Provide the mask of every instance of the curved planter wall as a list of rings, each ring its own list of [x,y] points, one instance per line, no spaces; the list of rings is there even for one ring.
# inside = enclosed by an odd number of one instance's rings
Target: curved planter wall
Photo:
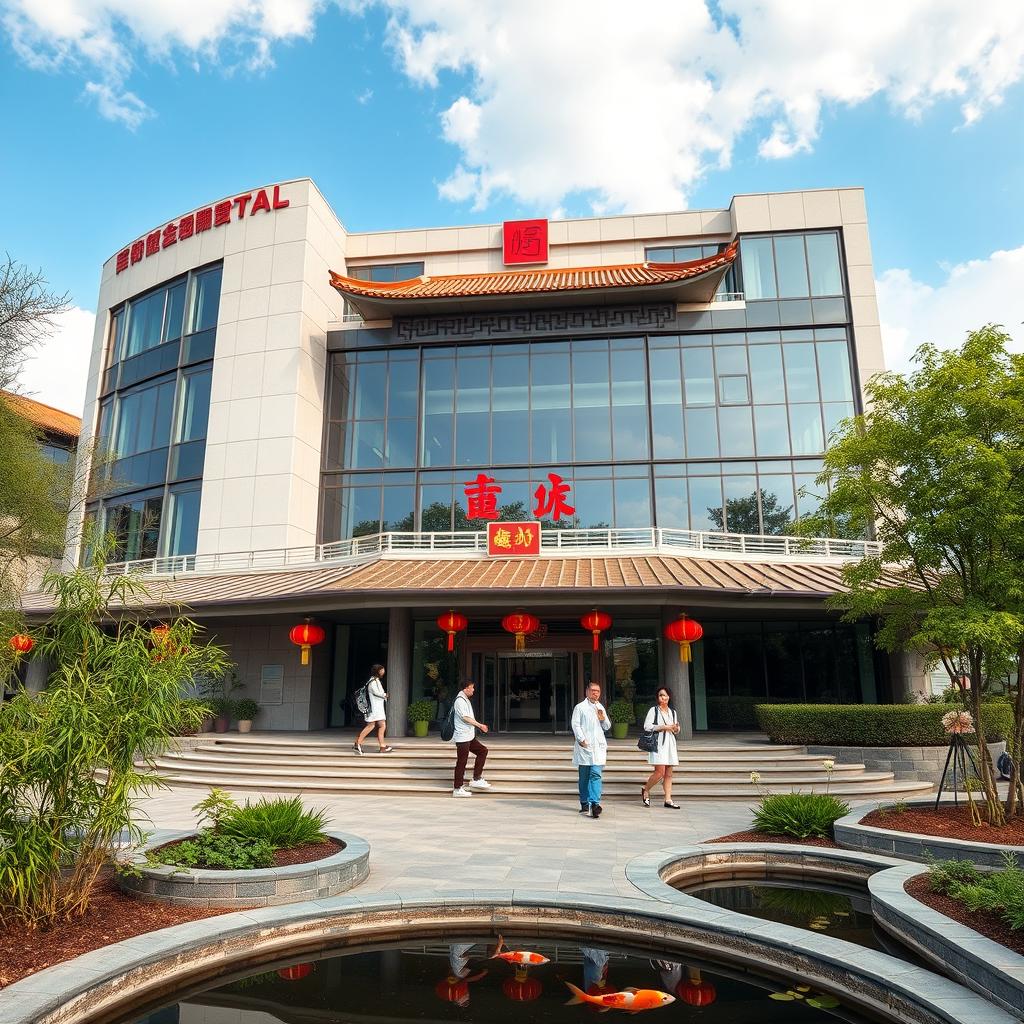
[[[463,934],[545,935],[591,945],[604,939],[670,957],[708,959],[801,981],[842,998],[847,1004],[916,1024],[1012,1024],[1014,1019],[974,993],[932,973],[867,950],[830,937],[756,920],[685,897],[687,905],[659,901],[520,890],[425,893],[412,898],[389,892],[363,897],[342,896],[285,907],[270,907],[193,922],[127,940],[44,971],[0,992],[0,1019],[6,1024],[91,1024],[144,1012],[155,1001],[169,1002],[227,974],[254,970],[283,960],[330,955],[342,948],[399,940],[416,940],[457,931]]]
[[[118,876],[122,889],[143,900],[195,906],[249,908],[302,902],[338,895],[358,885],[369,873],[369,844],[358,836],[330,831],[325,834],[345,846],[331,857],[307,863],[271,868],[233,871],[179,868],[172,866],[146,866],[146,852],[168,843],[194,835],[194,831],[165,831],[156,833],[131,861],[139,874]]]
[[[1011,1013],[1020,1013],[1024,1007],[1024,958],[1014,952],[920,902],[905,891],[906,881],[927,871],[915,865],[902,865],[878,873],[868,881],[873,915],[880,926],[915,951],[926,961],[949,973],[959,982],[992,999]]]
[[[999,868],[1003,866],[1005,853],[1013,856],[1019,866],[1024,867],[1024,848],[999,844],[988,844],[895,831],[862,824],[860,820],[869,813],[869,809],[861,808],[837,821],[834,826],[835,839],[844,848],[921,862],[932,860],[968,860],[980,867]],[[933,806],[935,801],[912,801],[910,806]]]
[[[867,771],[892,772],[896,780],[914,780],[939,784],[948,750],[948,746],[880,747],[807,745],[807,754],[833,758],[840,762],[863,763]],[[987,744],[994,767],[997,758],[1007,749],[1004,740]]]

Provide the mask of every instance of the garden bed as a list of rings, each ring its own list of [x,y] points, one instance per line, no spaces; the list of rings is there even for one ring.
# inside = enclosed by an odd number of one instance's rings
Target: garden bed
[[[289,849],[279,849],[274,851],[274,867],[281,867],[290,865],[311,863],[335,855],[344,848],[344,844],[337,840],[329,839],[324,842],[309,844]],[[187,836],[182,839],[178,839],[153,849],[153,853],[170,851],[183,842],[195,837]],[[209,868],[208,870],[222,870],[215,868]]]
[[[746,830],[715,838],[701,841],[706,844],[727,843],[774,843],[832,848],[839,848],[835,840],[828,838],[809,837],[804,839],[799,839],[792,836],[763,833],[752,830]]]
[[[937,811],[932,804],[908,806],[905,810],[872,811],[861,819],[861,824],[894,831],[949,838],[971,842],[994,843],[1024,847],[1024,817],[1019,817],[1003,826],[995,827],[984,823],[977,827],[971,822],[969,809],[964,802],[957,805],[941,804]]]
[[[231,912],[231,908],[175,906],[141,901],[121,891],[112,873],[108,873],[98,884],[91,908],[80,918],[46,929],[31,930],[22,925],[7,925],[0,932],[0,989],[46,968],[111,944],[159,929]]]
[[[994,912],[983,910],[970,910],[956,899],[933,889],[927,873],[914,876],[905,883],[904,890],[916,900],[1017,953],[1024,955],[1024,929],[1014,930]]]

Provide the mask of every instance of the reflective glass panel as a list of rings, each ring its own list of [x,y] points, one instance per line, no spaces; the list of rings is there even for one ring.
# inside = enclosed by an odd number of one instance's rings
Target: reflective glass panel
[[[844,403],[823,403],[824,423],[824,434],[827,441],[843,420],[850,418],[854,415],[854,407],[852,402]]]
[[[123,358],[129,358],[160,344],[166,291],[162,289],[143,298],[130,303],[129,307],[127,339]]]
[[[683,349],[683,365],[685,400],[688,406],[699,405],[715,405],[715,386],[712,356],[712,349],[708,348]]]
[[[741,241],[740,255],[744,293],[747,300],[771,299],[777,298],[777,292],[771,238],[745,238]]]
[[[776,456],[790,454],[791,449],[787,411],[786,406],[780,405],[771,406],[754,406],[753,410],[756,436],[757,454],[763,456]]]
[[[442,466],[451,464],[453,455],[453,436],[454,382],[455,362],[451,359],[425,359],[423,370],[424,378],[422,460],[423,466]]]
[[[789,406],[791,440],[793,453],[797,455],[820,454],[824,449],[824,440],[821,416],[821,408],[818,403],[812,404],[797,404]]]
[[[750,371],[753,400],[759,403],[783,403],[786,399],[783,372],[781,346],[775,344],[769,345],[761,344],[752,346],[749,350]]]
[[[359,363],[356,379],[356,391],[354,409],[355,419],[383,419],[385,415],[385,401],[387,377],[387,364],[383,362]]]
[[[575,509],[575,518],[581,528],[611,527],[616,525],[613,504],[613,486],[610,479],[601,480],[576,480],[569,502]]]
[[[720,477],[689,477],[690,509],[690,529],[708,531],[721,530],[722,500],[722,481]]]
[[[416,450],[416,419],[391,418],[387,421],[386,436],[386,464],[393,467],[414,467]]]
[[[794,498],[793,477],[788,474],[770,475],[761,473],[759,480],[762,525],[764,534],[783,534],[796,517],[796,508]]]
[[[687,456],[691,458],[705,458],[719,456],[719,450],[715,408],[693,408],[685,410],[685,425]]]
[[[415,488],[410,484],[386,486],[387,479],[385,475],[385,484],[382,488],[383,503],[382,524],[382,531],[407,532],[412,532],[414,527]]]
[[[182,281],[171,287],[168,292],[162,339],[166,341],[176,340],[181,337],[182,333],[186,291],[186,281]]]
[[[172,556],[195,554],[197,541],[201,490],[199,486],[172,490],[170,496],[170,509],[171,519],[167,547],[167,555]]]
[[[653,523],[650,496],[650,486],[648,478],[644,476],[643,478],[629,479],[616,479],[614,487],[615,499],[615,516],[614,525],[618,528],[649,528]]]
[[[404,361],[391,358],[388,367],[388,417],[416,418],[418,412],[419,366],[418,360]]]
[[[193,277],[193,288],[192,310],[190,320],[190,334],[216,327],[221,287],[222,267],[218,266]]]
[[[647,396],[647,368],[643,349],[625,350],[612,350],[612,413],[615,460],[645,459],[649,457]]]
[[[755,452],[750,406],[733,406],[718,408],[720,446],[720,454],[724,456],[752,456]]]
[[[657,524],[659,528],[689,529],[689,510],[686,478],[677,477],[655,477],[655,489]]]
[[[725,520],[724,529],[731,533],[761,534],[760,524],[758,494],[754,476],[736,476],[728,475],[723,478],[723,486],[725,502]],[[718,523],[720,515],[711,517]]]
[[[356,420],[350,426],[352,439],[351,468],[370,468],[379,467],[384,464],[384,440],[385,422],[381,420]]]
[[[452,530],[452,486],[448,484],[430,484],[420,486],[420,530],[426,532],[446,532]]]
[[[809,343],[787,343],[783,345],[787,389],[789,403],[799,402],[818,401],[819,395],[814,350],[814,345]]]
[[[843,290],[838,247],[838,238],[834,232],[806,235],[807,254],[810,274],[811,292],[812,296],[829,296],[842,294]]]
[[[819,366],[822,401],[850,402],[853,398],[852,379],[847,342],[835,342],[818,342],[816,346]]]
[[[179,406],[177,436],[176,441],[181,442],[193,441],[206,437],[209,411],[212,370],[205,370],[201,372],[187,374],[182,379]]]
[[[792,298],[806,297],[809,293],[804,241],[803,235],[787,235],[774,238],[778,288],[779,298]]]

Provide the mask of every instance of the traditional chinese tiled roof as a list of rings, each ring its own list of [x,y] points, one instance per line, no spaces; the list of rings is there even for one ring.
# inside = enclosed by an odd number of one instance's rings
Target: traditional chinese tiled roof
[[[475,306],[482,300],[556,296],[589,295],[593,293],[622,292],[624,302],[629,300],[634,292],[664,292],[666,299],[676,297],[678,301],[708,301],[720,278],[736,258],[738,243],[734,242],[721,253],[697,260],[679,263],[647,263],[567,268],[551,268],[433,276],[424,275],[404,281],[381,283],[365,281],[330,272],[331,284],[362,312],[364,306],[369,314],[400,315],[409,307],[423,308],[458,301],[472,300]],[[704,280],[709,286],[691,295],[672,296],[682,284]]]
[[[17,413],[32,423],[37,429],[69,441],[77,441],[81,430],[81,418],[22,395],[4,391],[0,395]]]

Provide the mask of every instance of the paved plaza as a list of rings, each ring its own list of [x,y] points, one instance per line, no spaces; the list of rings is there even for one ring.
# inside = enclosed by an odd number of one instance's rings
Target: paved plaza
[[[637,890],[626,880],[625,865],[635,856],[663,848],[685,846],[749,827],[754,801],[690,802],[677,811],[664,808],[658,793],[652,793],[652,806],[647,810],[639,801],[616,799],[605,803],[605,812],[597,821],[579,813],[575,801],[500,797],[486,793],[465,801],[441,797],[359,797],[311,794],[303,799],[307,806],[326,807],[332,827],[364,837],[371,845],[370,875],[359,892],[525,888],[615,896],[638,896]],[[140,804],[140,819],[150,828],[184,829],[196,824],[192,806],[206,795],[202,788],[181,788],[162,790]],[[237,791],[233,795],[240,801],[257,798],[252,792]]]

